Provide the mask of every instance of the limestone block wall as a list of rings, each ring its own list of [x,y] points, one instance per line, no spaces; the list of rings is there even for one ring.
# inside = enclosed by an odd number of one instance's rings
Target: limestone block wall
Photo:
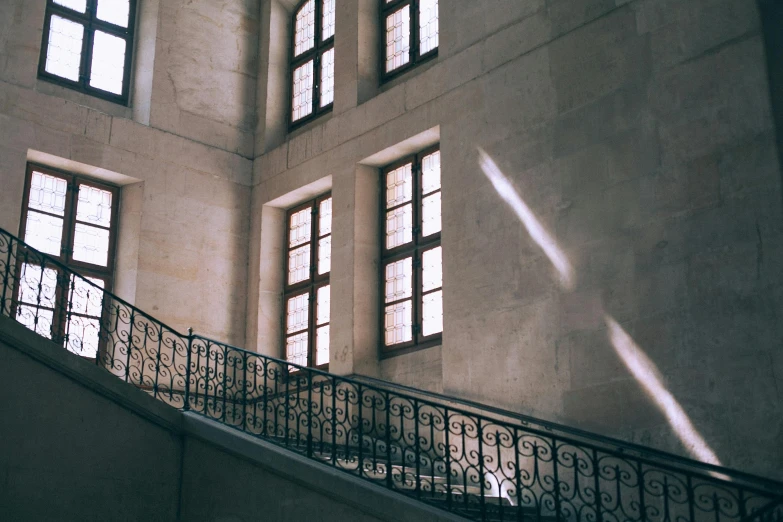
[[[145,0],[140,2],[131,107],[123,107],[36,79],[46,0],[8,0],[0,4],[0,226],[18,233],[26,162],[30,160],[122,185],[115,292],[183,333],[190,325],[199,333],[240,345],[244,343],[246,294],[245,286],[253,143],[255,70],[258,4],[246,1],[198,2]]]
[[[281,233],[285,208],[330,189],[334,199],[331,370],[340,373],[364,373],[469,398],[705,459],[711,451],[722,464],[778,477],[783,461],[783,356],[780,350],[783,277],[779,256],[783,242],[783,200],[758,9],[746,0],[575,0],[441,1],[439,58],[381,87],[373,79],[375,2],[347,0],[337,7],[336,95],[333,113],[289,134],[269,114],[258,123],[277,137],[258,142],[254,164],[250,242],[247,346],[280,356]],[[442,152],[445,323],[442,347],[380,360],[378,348],[378,168],[438,141]],[[480,169],[478,147],[485,150],[512,188],[500,194]],[[271,43],[261,47],[259,78],[269,86],[280,70]],[[541,244],[554,245],[571,268],[570,284],[564,286]],[[536,223],[529,229],[501,196],[523,202]],[[287,30],[271,16],[261,18],[262,33]],[[258,103],[268,107],[288,101],[268,89]],[[289,15],[287,2],[269,1],[268,9]]]

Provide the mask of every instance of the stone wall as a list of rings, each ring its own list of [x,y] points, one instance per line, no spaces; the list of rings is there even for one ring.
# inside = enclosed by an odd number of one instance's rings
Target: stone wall
[[[441,6],[439,58],[386,85],[372,89],[365,37],[373,31],[372,1],[348,0],[337,13],[336,102],[333,113],[256,151],[251,232],[248,346],[279,356],[279,251],[269,247],[279,236],[280,210],[330,188],[335,201],[332,284],[332,370],[341,373],[363,373],[477,400],[700,458],[713,453],[722,464],[779,477],[783,455],[781,321],[783,221],[780,181],[759,17],[755,4],[744,0],[573,0],[443,1]],[[379,361],[377,311],[365,294],[378,291],[376,210],[365,201],[376,197],[378,168],[437,141],[442,148],[445,327],[442,347]],[[484,149],[538,222],[572,268],[571,284],[564,287],[540,243],[479,168],[478,146]]]

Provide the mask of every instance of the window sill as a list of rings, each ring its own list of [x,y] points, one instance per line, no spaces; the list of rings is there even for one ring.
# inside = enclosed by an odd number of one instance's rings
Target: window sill
[[[119,117],[128,119],[132,119],[132,109],[129,107],[63,86],[57,84],[50,81],[45,78],[39,77],[37,80],[35,90],[40,93],[51,96],[55,96],[88,108],[96,110],[114,117]]]
[[[386,80],[381,76],[378,94],[385,92],[405,82],[435,66],[438,62],[438,52],[431,55],[406,69],[399,72],[392,72]]]
[[[287,132],[288,139],[291,139],[303,134],[312,129],[327,122],[331,117],[333,113],[333,109],[329,108],[312,117],[308,117],[294,123],[289,124]]]
[[[391,348],[381,345],[379,350],[380,354],[379,359],[382,360],[393,358],[399,356],[408,354],[442,345],[442,338],[437,338],[420,344],[397,349]]]

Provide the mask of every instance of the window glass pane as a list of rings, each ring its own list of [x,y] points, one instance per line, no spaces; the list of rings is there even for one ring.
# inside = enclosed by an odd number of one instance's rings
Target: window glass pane
[[[28,211],[25,230],[24,241],[34,248],[44,253],[56,256],[60,255],[63,228],[63,219],[50,216],[33,211]]]
[[[295,28],[295,50],[294,55],[297,56],[314,47],[315,23],[315,1],[311,0],[302,6],[296,17]]]
[[[424,195],[441,188],[441,175],[440,152],[438,151],[424,157],[422,163],[422,188]]]
[[[312,113],[313,85],[313,61],[311,60],[294,70],[293,77],[294,82],[293,91],[292,120],[296,121]]]
[[[289,252],[289,263],[288,284],[291,285],[309,279],[310,275],[310,243],[304,246]]]
[[[51,331],[53,316],[53,311],[40,309],[30,306],[21,305],[17,307],[16,321],[20,323],[44,337],[51,339]]]
[[[317,297],[316,324],[321,325],[330,322],[330,284],[322,287],[317,290]]]
[[[97,18],[104,21],[123,27],[127,27],[129,18],[129,0],[98,0],[97,11]]]
[[[287,326],[286,333],[292,333],[307,329],[309,322],[309,294],[305,293],[288,299],[287,304],[287,318],[286,322]]]
[[[440,290],[423,296],[422,319],[422,334],[426,336],[442,332],[443,330],[443,315],[442,292]]]
[[[126,40],[100,31],[95,31],[94,35],[92,61],[89,84],[93,87],[119,95],[123,93],[123,85],[126,45]]]
[[[67,181],[63,179],[38,172],[33,172],[31,178],[31,183],[29,197],[29,208],[63,216],[67,189]]]
[[[425,238],[430,235],[441,231],[442,226],[441,221],[441,192],[435,193],[422,199],[422,234]]]
[[[289,219],[289,247],[294,247],[309,242],[311,238],[311,229],[312,209],[308,207],[292,214]]]
[[[79,77],[84,27],[80,24],[52,14],[51,19],[45,68],[46,72],[74,81],[79,81]]]
[[[407,201],[411,201],[413,191],[412,168],[412,164],[407,164],[391,171],[386,174],[386,196],[387,208],[391,208]]]
[[[411,300],[385,307],[385,345],[388,346],[400,343],[407,342],[412,340],[412,304]]]
[[[422,265],[423,269],[422,274],[422,289],[425,292],[442,287],[442,247],[438,247],[433,249],[425,251],[423,254]]]
[[[109,227],[111,223],[112,195],[111,192],[87,185],[81,184],[79,190],[76,220],[105,227]]]
[[[326,40],[335,34],[335,0],[323,0],[323,23],[322,40]]]
[[[386,72],[390,72],[408,63],[410,59],[410,9],[408,5],[386,17]]]
[[[57,285],[57,274],[56,270],[49,268],[42,269],[40,266],[26,263],[22,266],[21,280],[20,278],[19,300],[24,303],[54,308]]]
[[[75,313],[89,315],[95,317],[100,317],[102,309],[103,297],[104,280],[93,278],[83,278],[72,275],[69,290],[68,306],[70,312]],[[92,286],[85,281],[85,279],[98,287]]]
[[[385,267],[385,302],[388,303],[412,296],[413,284],[412,256],[404,259],[390,263]]]
[[[70,316],[68,320],[67,331],[67,339],[66,350],[84,357],[95,358],[98,352],[100,328],[100,323],[99,319],[76,316]]]
[[[330,328],[328,325],[316,329],[316,344],[315,365],[318,366],[330,363],[329,362],[329,338]]]
[[[420,45],[419,54],[422,55],[438,47],[439,39],[439,31],[438,24],[439,20],[438,11],[438,0],[420,0],[419,5],[419,35]]]
[[[322,275],[330,272],[331,268],[331,235],[319,240],[318,253],[318,275]]]
[[[303,333],[286,338],[286,360],[291,363],[306,366],[308,361],[308,333],[304,331]]]
[[[387,213],[386,222],[386,248],[391,249],[404,244],[411,242],[413,238],[413,227],[412,204],[407,204],[402,207]]]
[[[75,226],[73,253],[74,260],[102,266],[107,266],[108,261],[109,241],[109,232],[110,231],[77,223]]]
[[[319,237],[331,233],[332,219],[332,199],[331,197],[320,202],[319,213]]]
[[[321,75],[321,92],[320,107],[324,107],[332,103],[334,99],[334,48],[333,48],[323,54],[321,64],[322,68]]]
[[[85,13],[86,9],[86,0],[54,0],[54,3],[63,6],[81,13]]]

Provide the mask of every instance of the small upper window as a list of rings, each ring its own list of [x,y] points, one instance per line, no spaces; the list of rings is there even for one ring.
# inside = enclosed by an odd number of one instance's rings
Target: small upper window
[[[295,12],[293,21],[294,29],[291,56],[291,103],[290,124],[299,124],[309,120],[332,108],[334,97],[334,68],[335,0],[305,0]]]
[[[128,101],[133,32],[136,0],[47,0],[46,12],[39,72],[40,77],[67,87],[124,104]]]
[[[438,0],[381,0],[382,20],[385,28],[381,32],[382,46],[385,50],[382,67],[382,75],[385,79],[402,72],[420,62],[436,55],[439,43],[438,12]]]

